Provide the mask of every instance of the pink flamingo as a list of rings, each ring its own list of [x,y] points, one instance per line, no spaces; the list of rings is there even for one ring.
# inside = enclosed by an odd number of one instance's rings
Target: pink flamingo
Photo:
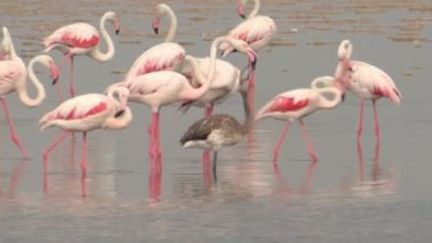
[[[66,137],[72,132],[83,132],[83,141],[81,167],[84,175],[86,174],[87,166],[87,132],[100,128],[104,129],[117,130],[125,128],[132,119],[132,114],[127,104],[127,98],[130,92],[126,89],[121,87],[114,87],[108,91],[108,95],[96,94],[87,94],[74,97],[62,102],[58,107],[47,113],[40,119],[41,131],[51,127],[58,127],[65,130],[58,138],[53,141],[43,153],[45,165],[49,158],[49,153]],[[118,101],[113,97],[118,97]]]
[[[269,43],[277,31],[276,25],[273,19],[267,16],[257,15],[260,7],[260,0],[254,0],[255,4],[253,9],[246,19],[245,21],[244,21],[228,32],[227,36],[233,38],[242,40],[246,42],[256,51],[258,51]],[[251,113],[254,109],[254,103],[255,71],[255,67],[251,65],[249,70],[248,93],[248,102]],[[244,7],[248,0],[238,0],[237,9],[238,14],[243,18],[245,18]],[[221,45],[220,48],[223,53],[223,57],[234,51],[234,49],[227,45]]]
[[[380,130],[378,120],[376,105],[376,100],[382,97],[388,97],[393,103],[398,104],[400,103],[401,94],[394,82],[389,75],[377,67],[361,61],[350,60],[353,48],[351,42],[348,40],[343,40],[339,46],[338,53],[339,62],[335,72],[335,76],[338,82],[356,95],[361,99],[360,103],[359,122],[357,132],[357,141],[361,138],[363,127],[364,99],[371,99],[373,106],[375,131],[376,139],[380,140]]]
[[[207,76],[206,81],[199,80],[202,84],[198,89],[191,86],[187,78],[179,73],[171,71],[162,71],[154,72],[139,76],[129,82],[122,82],[111,85],[109,89],[113,86],[121,86],[126,87],[130,90],[129,100],[133,102],[142,103],[151,107],[152,111],[152,121],[149,129],[150,141],[149,154],[153,161],[158,160],[161,156],[159,128],[159,113],[161,106],[198,99],[208,91],[214,78],[215,71],[216,55],[217,47],[224,41],[228,42],[235,46],[238,51],[246,53],[252,51],[245,42],[242,42],[225,37],[218,37],[212,43],[210,51],[210,69]],[[197,75],[199,67],[197,63],[192,60],[194,59],[189,59],[194,68],[194,76],[201,77]]]
[[[167,4],[159,4],[156,8],[157,12],[152,22],[153,29],[156,34],[158,34],[161,19],[165,16],[168,15],[170,19],[170,25],[169,30],[165,39],[165,42],[154,46],[144,52],[135,60],[125,77],[125,81],[129,81],[137,76],[143,75],[152,72],[165,70],[172,71],[179,71],[182,63],[184,62],[185,54],[184,48],[177,43],[173,42],[177,27],[177,19],[172,9]]]
[[[54,49],[59,49],[64,53],[64,57],[70,61],[70,82],[69,90],[71,97],[75,96],[76,90],[73,75],[73,57],[76,55],[85,55],[89,56],[95,60],[101,62],[106,62],[112,59],[115,52],[115,48],[113,42],[106,29],[105,26],[106,21],[110,21],[114,26],[117,35],[120,30],[120,24],[115,12],[105,12],[100,21],[100,34],[94,26],[80,22],[67,25],[60,28],[44,39],[45,52],[48,52]],[[104,54],[100,49],[101,35],[107,45],[107,50]]]
[[[244,88],[244,83],[241,77],[241,73],[239,69],[230,63],[216,58],[215,76],[209,89],[205,94],[198,99],[193,101],[188,101],[179,108],[185,112],[192,106],[205,107],[205,117],[210,118],[213,112],[214,104],[222,103],[238,91],[242,96],[245,112],[249,113],[246,96],[246,92]],[[182,72],[186,77],[190,77],[190,81],[194,87],[201,85],[197,80],[205,80],[204,71],[209,69],[211,60],[210,57],[202,58],[197,58],[190,56],[185,56],[189,63],[194,61],[199,65],[199,69],[197,73],[197,77],[191,77],[192,69],[192,67],[187,65],[186,64]],[[256,60],[256,53],[251,48],[247,54],[250,63],[254,63]],[[246,43],[242,45],[247,45]]]
[[[274,119],[288,120],[284,129],[276,145],[273,150],[273,159],[275,162],[278,158],[281,146],[285,139],[290,125],[294,119],[298,120],[300,125],[302,134],[306,145],[307,151],[312,161],[317,161],[318,158],[314,150],[307,131],[304,124],[303,119],[305,117],[320,109],[330,109],[336,107],[340,102],[344,91],[340,85],[334,81],[334,78],[329,76],[321,76],[312,81],[312,88],[306,89],[298,89],[287,91],[276,96],[259,110],[256,116],[256,120],[258,120],[269,117],[276,118]],[[324,96],[324,94],[334,94],[331,100]],[[319,84],[324,84],[324,87],[318,88]]]
[[[20,140],[15,130],[14,126],[6,101],[5,96],[15,91],[16,91],[21,102],[26,106],[31,107],[35,107],[41,104],[45,98],[45,90],[38,78],[37,78],[33,69],[35,63],[40,63],[49,69],[51,78],[54,80],[58,80],[58,69],[51,57],[46,55],[40,55],[33,58],[29,63],[27,69],[22,59],[17,55],[9,32],[7,28],[3,27],[4,42],[5,52],[8,56],[8,59],[0,61],[0,105],[1,105],[9,127],[11,139],[21,152],[24,158],[28,158],[27,152],[21,144]],[[27,88],[27,75],[28,75],[32,84],[36,89],[36,97],[32,98],[29,96]]]

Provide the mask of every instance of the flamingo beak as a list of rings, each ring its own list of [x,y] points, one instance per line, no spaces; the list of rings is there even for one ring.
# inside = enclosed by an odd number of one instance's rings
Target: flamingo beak
[[[341,99],[343,103],[345,100],[345,94],[344,92],[341,96]]]
[[[52,79],[52,85],[55,85],[58,81],[59,77],[59,73],[60,73],[58,68],[54,63],[50,63],[49,67],[50,73],[50,75]]]
[[[245,7],[241,0],[238,0],[237,9],[237,13],[242,19],[246,19],[245,12]]]
[[[119,35],[120,31],[120,22],[117,18],[114,23],[115,29],[116,36],[117,35]]]
[[[115,33],[117,34],[115,35],[119,35],[120,31],[120,29],[116,29]]]
[[[156,17],[154,17],[152,23],[152,27],[155,34],[158,35],[159,33],[160,22],[160,18]]]

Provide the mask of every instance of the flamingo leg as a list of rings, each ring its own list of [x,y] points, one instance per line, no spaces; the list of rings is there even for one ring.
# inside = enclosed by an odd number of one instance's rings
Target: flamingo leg
[[[211,104],[206,104],[205,109],[205,118],[208,119],[212,116],[213,112],[214,105],[212,104],[214,103],[209,103]]]
[[[364,102],[363,98],[360,102],[359,117],[357,132],[357,141],[360,141],[363,129],[363,122],[364,118],[363,120],[364,112]]]
[[[70,75],[69,88],[69,92],[71,97],[74,97],[76,92],[76,89],[74,81],[74,57],[73,55],[69,55],[70,67]]]
[[[273,161],[277,161],[277,160],[279,156],[280,150],[282,145],[285,140],[288,133],[289,127],[292,121],[288,120],[280,137],[279,137],[278,141],[273,150]]]
[[[310,157],[312,162],[316,162],[318,159],[313,147],[312,143],[311,142],[309,134],[306,128],[302,119],[299,119],[300,126],[301,128],[301,132],[302,134],[306,145],[307,151]]]
[[[364,181],[364,162],[363,149],[362,145],[360,141],[357,141],[357,149],[358,161],[358,165],[359,173],[358,171],[359,179],[360,181]]]
[[[254,114],[255,106],[255,81],[256,83],[255,68],[253,67],[250,68],[248,83],[247,92],[247,101],[249,110],[249,114]]]
[[[49,155],[53,149],[65,139],[71,132],[69,131],[62,131],[59,136],[55,139],[53,141],[44,151],[43,154],[43,159],[44,161],[48,161]]]
[[[151,168],[149,172],[149,183],[148,187],[149,193],[149,197],[152,202],[158,202],[160,201],[161,189],[162,174],[160,169],[155,168]]]
[[[151,124],[149,129],[150,141],[149,154],[151,159],[157,162],[158,158],[161,158],[160,137],[159,128],[159,112],[153,112],[152,115]]]
[[[214,182],[217,182],[217,151],[214,151],[213,154],[213,161],[212,166],[213,178]]]
[[[374,127],[377,143],[379,143],[380,139],[381,136],[379,135],[381,134],[380,129],[378,118],[378,114],[376,104],[376,100],[374,100],[376,99],[372,100],[374,116]]]
[[[87,132],[83,132],[83,136],[82,153],[81,167],[82,171],[82,178],[86,179],[85,178],[87,173]]]
[[[10,138],[12,141],[18,148],[21,152],[24,158],[29,158],[27,153],[23,146],[22,145],[18,136],[15,130],[13,122],[10,115],[6,101],[4,98],[0,98],[0,102],[3,109],[9,128]]]
[[[207,149],[205,149],[202,156],[202,162],[203,176],[204,184],[205,184],[207,188],[211,186],[211,173],[210,168],[211,164],[210,155],[210,151]]]

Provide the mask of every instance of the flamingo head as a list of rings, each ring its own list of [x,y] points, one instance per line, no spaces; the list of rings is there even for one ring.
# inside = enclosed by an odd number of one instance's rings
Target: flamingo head
[[[160,18],[161,17],[155,16],[152,21],[152,27],[155,34],[158,35],[159,33],[160,22]]]
[[[351,57],[351,55],[353,50],[352,43],[348,40],[343,40],[340,44],[338,50],[338,57],[339,61],[347,63]]]
[[[52,84],[55,85],[57,82],[58,81],[60,72],[58,67],[52,59],[52,57],[48,65],[50,73],[50,76],[52,80]]]
[[[32,60],[39,62],[48,68],[50,77],[51,77],[53,86],[55,84],[56,84],[59,78],[59,76],[60,72],[58,67],[55,63],[53,58],[52,57],[48,55],[43,54],[38,56],[37,56]]]
[[[255,68],[257,59],[257,54],[248,44],[248,43],[242,40],[228,37],[225,37],[225,40],[221,45],[222,48],[226,48],[222,51],[224,51],[223,56],[224,58],[228,53],[235,52],[241,52],[247,54],[249,61],[249,63],[254,71]]]
[[[237,3],[237,13],[241,18],[246,19],[245,12],[245,4],[246,0],[238,0]]]
[[[110,11],[105,13],[103,18],[104,18],[111,22],[113,25],[114,26],[116,35],[118,35],[120,31],[120,22],[118,17],[116,13],[112,11]]]
[[[128,88],[126,86],[126,82],[121,82],[109,86],[105,92],[106,94],[107,92],[107,96],[118,101],[120,105],[120,110],[123,110],[127,108],[127,103],[130,92]]]

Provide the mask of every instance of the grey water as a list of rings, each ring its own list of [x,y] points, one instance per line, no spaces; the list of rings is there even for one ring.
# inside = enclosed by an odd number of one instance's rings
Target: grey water
[[[382,130],[381,142],[376,150],[371,105],[366,106],[364,135],[359,149],[355,139],[358,115],[358,98],[350,94],[335,110],[318,112],[304,119],[319,157],[317,164],[309,161],[297,124],[292,126],[278,162],[272,163],[272,149],[284,125],[280,121],[266,120],[257,124],[253,137],[233,147],[223,149],[219,154],[217,181],[213,180],[203,165],[200,150],[182,150],[178,140],[190,124],[204,115],[201,109],[193,108],[186,114],[179,113],[174,106],[161,108],[161,126],[163,166],[160,175],[149,169],[147,128],[150,121],[150,110],[146,106],[131,104],[135,119],[125,131],[94,131],[89,134],[89,170],[86,178],[82,177],[80,168],[81,134],[68,139],[54,151],[44,177],[41,152],[58,132],[54,129],[41,133],[37,122],[42,115],[59,104],[56,94],[42,68],[39,73],[46,82],[47,98],[41,106],[31,109],[24,107],[13,93],[7,97],[18,134],[31,156],[31,160],[21,160],[19,152],[10,141],[5,118],[0,117],[0,242],[297,242],[430,242],[432,238],[432,154],[430,139],[432,132],[431,60],[432,52],[432,2],[425,0],[402,1],[262,0],[261,14],[273,17],[278,27],[278,34],[268,47],[260,51],[257,69],[256,106],[260,106],[276,94],[286,90],[309,86],[310,81],[317,76],[333,74],[337,62],[336,51],[340,40],[350,39],[354,46],[353,58],[369,62],[382,68],[394,79],[403,96],[399,107],[383,99],[378,102],[379,119]],[[75,58],[75,76],[79,94],[101,92],[110,84],[119,81],[132,63],[143,51],[164,40],[152,34],[151,18],[155,5],[161,2],[148,0],[100,1],[81,0],[71,1],[28,0],[24,1],[0,1],[0,22],[9,28],[19,54],[26,61],[43,51],[42,40],[56,28],[75,21],[85,21],[98,26],[100,17],[107,10],[117,11],[121,22],[121,34],[113,37],[116,48],[116,55],[109,63],[100,64],[82,55]],[[235,13],[236,1],[220,0],[166,0],[177,14],[179,25],[176,40],[186,47],[188,53],[198,56],[207,56],[211,39],[223,34],[242,20]],[[218,113],[227,113],[243,120],[241,100],[237,94],[214,109]],[[236,53],[226,58],[242,68],[246,59]],[[64,66],[60,82],[67,91],[68,67]],[[62,58],[60,53],[53,51],[52,56],[59,62]],[[161,26],[162,33],[167,28],[165,20]]]

